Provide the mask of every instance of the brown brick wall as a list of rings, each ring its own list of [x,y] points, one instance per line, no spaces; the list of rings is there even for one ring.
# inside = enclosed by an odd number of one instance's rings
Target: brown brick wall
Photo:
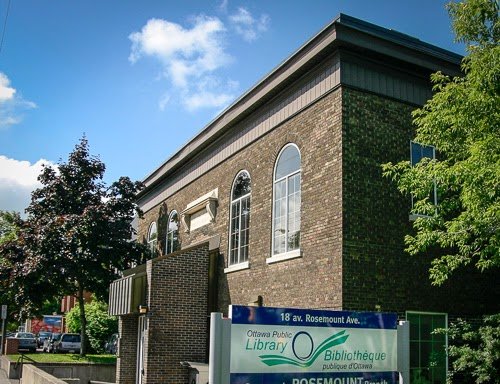
[[[258,295],[263,296],[265,305],[340,309],[342,305],[341,285],[342,281],[341,256],[342,223],[341,206],[342,179],[341,174],[341,93],[337,90],[281,125],[264,137],[172,196],[162,205],[147,212],[139,227],[139,238],[145,237],[151,221],[159,219],[160,212],[181,211],[192,201],[215,188],[219,188],[218,210],[215,222],[188,234],[181,232],[181,242],[184,247],[217,234],[221,235],[219,270],[219,309],[225,313],[229,304],[248,304]],[[297,144],[302,155],[302,206],[301,247],[304,257],[268,265],[265,259],[271,256],[271,227],[273,171],[277,156],[282,147],[290,142]],[[250,173],[252,183],[249,255],[250,269],[224,274],[223,269],[227,262],[230,191],[235,175],[244,168]],[[166,233],[159,231],[160,241]]]
[[[410,199],[400,194],[389,179],[382,177],[381,164],[389,161],[396,162],[409,157],[409,141],[412,136],[411,112],[415,106],[377,95],[344,87],[331,93],[281,125],[264,137],[186,187],[146,214],[140,225],[139,234],[144,237],[152,220],[162,221],[173,208],[180,212],[192,201],[215,188],[219,190],[218,210],[215,222],[188,234],[181,231],[181,244],[185,247],[217,234],[221,235],[219,262],[218,308],[225,314],[229,304],[248,304],[261,294],[265,305],[318,308],[395,311],[401,314],[406,310],[443,311],[470,314],[494,312],[499,292],[486,273],[479,282],[474,271],[459,273],[441,288],[432,286],[427,276],[432,254],[418,257],[405,254],[403,238],[412,226],[408,219]],[[268,265],[265,260],[271,255],[272,183],[275,160],[281,148],[290,141],[297,144],[302,154],[302,201],[301,250],[304,257]],[[249,172],[252,180],[249,269],[226,274],[223,270],[227,263],[230,190],[234,178],[242,168]],[[160,244],[166,235],[159,224]]]
[[[404,237],[410,230],[411,226],[409,219],[410,197],[401,195],[390,180],[382,176],[381,164],[409,159],[409,142],[412,137],[411,112],[415,107],[384,97],[344,87],[343,92],[343,221],[344,243],[343,254],[344,286],[343,297],[344,309],[393,311],[402,314],[407,310],[446,312],[452,314],[478,314],[491,312],[498,309],[499,288],[494,282],[494,277],[487,274],[478,274],[474,270],[460,271],[441,287],[431,286],[428,271],[431,259],[437,254],[430,251],[428,255],[412,256],[405,252]]]
[[[138,321],[138,316],[136,315],[119,316],[119,332],[120,338],[118,346],[118,355],[116,371],[117,372],[116,381],[117,384],[135,384],[136,371],[137,349]]]
[[[149,315],[145,351],[146,355],[144,365],[145,371],[144,384],[167,384],[188,383],[188,369],[180,366],[180,361],[208,362],[207,350],[208,320],[209,313],[207,308],[208,296],[208,271],[209,265],[208,244],[198,246],[148,261],[147,266],[147,272],[149,284]]]

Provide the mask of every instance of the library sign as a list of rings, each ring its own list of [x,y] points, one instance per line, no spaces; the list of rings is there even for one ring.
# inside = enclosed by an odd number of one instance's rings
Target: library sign
[[[231,306],[231,345],[230,378],[232,384],[382,384],[399,383],[399,376],[397,370],[397,314],[370,312],[333,311],[261,307]]]

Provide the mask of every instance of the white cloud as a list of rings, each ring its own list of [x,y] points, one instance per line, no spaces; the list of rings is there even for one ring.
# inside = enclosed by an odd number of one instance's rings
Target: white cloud
[[[246,42],[251,42],[257,39],[263,32],[267,31],[270,22],[270,18],[267,14],[263,14],[257,19],[253,17],[253,15],[246,9],[241,7],[236,11],[238,12],[228,17],[237,34],[241,35]]]
[[[0,130],[13,125],[19,124],[22,120],[22,114],[25,110],[32,109],[37,107],[34,102],[26,100],[19,96],[16,89],[10,86],[10,80],[4,73],[0,72]]]
[[[129,61],[134,64],[142,58],[151,57],[159,61],[162,67],[162,77],[168,79],[172,88],[164,93],[158,100],[158,107],[162,112],[174,101],[182,104],[189,112],[201,108],[215,108],[220,109],[227,106],[233,99],[238,87],[238,83],[230,80],[225,82],[220,81],[218,73],[232,62],[233,58],[227,51],[226,28],[223,22],[218,18],[201,15],[191,19],[192,24],[188,27],[166,20],[153,18],[147,21],[140,31],[131,33],[129,37],[132,43]],[[264,14],[257,19],[245,8],[239,8],[237,12],[229,17],[229,22],[235,32],[249,42],[258,38],[268,27],[270,18]],[[219,4],[219,9],[226,13],[229,1],[224,0]]]
[[[190,29],[185,29],[181,25],[160,19],[150,19],[140,32],[134,32],[129,37],[132,42],[132,50],[129,59],[133,64],[143,56],[152,56],[157,58],[164,64],[166,73],[177,86],[185,87],[191,78],[199,78],[224,66],[230,62],[231,58],[224,50],[222,35],[225,30],[223,23],[219,19],[203,16],[194,18],[194,26]]]
[[[213,76],[206,76],[197,83],[195,91],[191,92],[185,92],[182,96],[182,102],[188,111],[192,111],[201,108],[213,108],[222,109],[230,103],[234,98],[234,91],[239,88],[239,83],[230,79],[223,84],[218,78]],[[218,89],[218,92],[213,91]]]
[[[42,159],[33,164],[27,161],[21,161],[9,158],[0,154],[0,210],[17,211],[23,213],[31,200],[31,192],[35,189],[41,186],[37,179],[41,172],[43,164],[54,166],[55,164],[49,161]]]
[[[228,0],[222,0],[218,7],[219,11],[223,12],[224,13],[228,12],[227,11],[228,5]]]
[[[171,97],[169,93],[164,93],[166,94],[163,94],[158,103],[159,109],[162,111],[164,111],[166,107],[169,102]]]
[[[183,99],[183,103],[186,107],[190,111],[198,109],[203,107],[220,108],[229,104],[230,101],[234,99],[234,95],[230,94],[218,94],[208,91],[202,91],[204,92],[186,95]]]
[[[3,73],[0,72],[0,103],[13,99],[14,95],[17,91],[15,89],[10,87],[10,81],[7,76]]]
[[[217,17],[198,16],[192,19],[192,28],[186,28],[176,23],[160,19],[150,19],[143,27],[140,32],[134,32],[129,37],[132,43],[129,59],[133,64],[143,57],[153,57],[160,61],[164,76],[168,79],[176,92],[167,92],[161,97],[158,103],[159,110],[164,110],[171,99],[171,95],[180,95],[180,101],[186,109],[191,110],[208,107],[220,107],[222,103],[228,104],[234,96],[213,79],[217,71],[231,63],[232,58],[225,50],[225,26]]]

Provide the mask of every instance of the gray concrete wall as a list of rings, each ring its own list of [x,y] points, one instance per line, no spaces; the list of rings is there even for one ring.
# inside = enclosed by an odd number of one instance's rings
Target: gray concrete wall
[[[54,376],[62,379],[69,378],[75,379],[76,378],[80,379],[80,384],[87,384],[91,381],[100,381],[114,383],[116,375],[116,366],[107,364],[80,364],[76,365],[66,364],[37,364],[37,367]]]
[[[39,368],[30,364],[23,364],[22,377],[23,382],[33,384],[66,384],[66,382],[51,375]]]
[[[0,368],[5,371],[10,379],[19,379],[22,369],[22,378],[25,383],[32,383],[29,379],[24,376],[26,371],[32,367],[45,372],[55,378],[63,379],[77,379],[82,384],[89,384],[90,381],[98,381],[111,383],[115,383],[116,371],[116,365],[106,364],[85,364],[51,363],[41,364],[41,363],[34,365],[26,363],[14,370],[15,363],[3,356],[0,359]],[[40,382],[32,381],[36,384]],[[29,375],[32,375],[31,370]],[[76,382],[73,380],[70,382]],[[45,383],[43,380],[41,383]]]

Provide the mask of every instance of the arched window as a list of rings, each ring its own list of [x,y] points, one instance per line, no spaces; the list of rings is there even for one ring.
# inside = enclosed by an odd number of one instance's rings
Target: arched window
[[[249,173],[245,171],[241,171],[236,177],[233,183],[231,198],[230,238],[229,241],[229,265],[234,265],[246,262],[248,261],[249,232],[250,210],[251,182]]]
[[[287,144],[281,151],[276,162],[274,176],[273,201],[273,256],[281,255],[292,256],[290,252],[299,251],[300,245],[300,232],[301,218],[300,214],[301,206],[301,158],[299,150],[295,144]]]
[[[156,255],[157,251],[157,227],[156,222],[152,222],[149,228],[148,235],[148,243],[152,256]]]
[[[180,243],[179,242],[179,219],[177,211],[173,210],[169,216],[167,232],[166,243],[166,254],[168,254],[177,251],[179,248]]]

